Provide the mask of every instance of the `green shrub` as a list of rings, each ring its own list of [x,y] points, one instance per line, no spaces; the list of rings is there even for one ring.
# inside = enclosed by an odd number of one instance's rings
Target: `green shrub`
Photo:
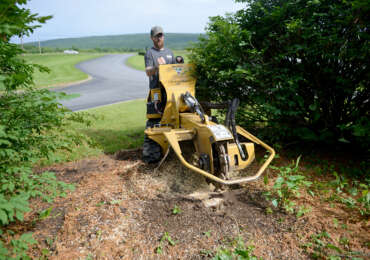
[[[30,233],[26,233],[21,235],[18,239],[12,239],[10,243],[12,246],[12,250],[10,251],[4,247],[3,243],[0,240],[0,259],[3,260],[7,259],[5,260],[32,259],[27,255],[27,251],[29,250],[29,245],[32,245],[37,244],[37,241],[32,238],[32,234]],[[1,232],[0,235],[2,235]]]
[[[275,1],[265,0],[238,0],[249,5],[235,14],[224,17],[212,17],[207,29],[207,34],[192,50],[191,59],[197,66],[198,84],[197,95],[204,99],[221,100],[237,97],[241,98],[241,109],[237,119],[249,128],[262,127],[258,134],[281,140],[334,143],[339,142],[354,142],[368,149],[370,142],[370,123],[368,119],[370,114],[370,74],[369,65],[370,55],[369,32],[370,6],[367,0],[346,1],[326,0],[279,0]]]
[[[71,190],[73,186],[58,181],[52,172],[36,173],[32,171],[33,166],[42,158],[50,158],[54,156],[54,152],[59,149],[68,149],[72,145],[83,141],[80,134],[76,133],[70,126],[71,122],[86,122],[80,114],[71,114],[57,102],[57,98],[62,98],[65,94],[56,94],[46,90],[33,90],[33,76],[34,69],[47,72],[47,68],[33,64],[27,64],[21,57],[22,50],[16,45],[8,41],[13,36],[27,35],[51,17],[39,17],[21,6],[27,3],[27,0],[3,0],[0,5],[0,92],[0,142],[0,259],[30,259],[27,255],[28,246],[36,243],[31,234],[21,234],[18,239],[11,237],[17,235],[10,230],[4,231],[9,223],[17,220],[22,222],[24,213],[30,210],[29,201],[30,197],[40,197],[50,202],[57,196],[64,196],[67,189]]]
[[[65,195],[65,191],[73,189],[73,186],[56,180],[55,174],[50,172],[36,173],[32,171],[32,167],[42,158],[53,158],[54,152],[60,149],[67,149],[74,144],[82,142],[84,139],[70,127],[71,122],[82,122],[84,119],[74,114],[68,115],[66,110],[60,107],[56,100],[56,95],[46,90],[35,91],[31,90],[22,93],[18,93],[14,91],[7,92],[0,97],[0,190],[0,226],[4,226],[16,220],[23,221],[23,214],[30,210],[28,200],[33,197],[40,197],[51,203],[54,197]],[[13,248],[13,243],[7,246]]]

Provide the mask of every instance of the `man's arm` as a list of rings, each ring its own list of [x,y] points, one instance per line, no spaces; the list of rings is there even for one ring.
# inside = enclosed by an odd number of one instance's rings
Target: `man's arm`
[[[148,77],[152,76],[152,75],[156,74],[157,70],[157,69],[154,62],[152,52],[151,54],[150,49],[148,49],[144,57],[145,63],[145,70]]]

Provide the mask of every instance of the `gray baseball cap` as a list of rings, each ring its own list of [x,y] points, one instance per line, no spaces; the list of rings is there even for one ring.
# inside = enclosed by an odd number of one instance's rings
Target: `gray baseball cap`
[[[158,26],[155,26],[151,28],[151,35],[152,37],[158,35],[156,34],[162,33],[163,35],[163,31],[162,27]]]

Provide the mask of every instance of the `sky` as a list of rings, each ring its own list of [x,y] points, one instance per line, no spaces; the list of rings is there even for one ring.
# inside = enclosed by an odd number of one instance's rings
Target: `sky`
[[[75,37],[128,34],[139,33],[149,33],[152,26],[159,25],[163,27],[164,32],[181,33],[204,33],[210,16],[222,15],[223,16],[227,13],[234,12],[244,7],[246,3],[236,3],[232,0],[133,0],[32,0],[27,3],[26,8],[30,9],[32,13],[37,13],[42,16],[53,15],[53,18],[40,28],[36,29],[34,33],[28,37],[24,37],[23,42]],[[20,39],[14,39],[14,43],[19,43]]]

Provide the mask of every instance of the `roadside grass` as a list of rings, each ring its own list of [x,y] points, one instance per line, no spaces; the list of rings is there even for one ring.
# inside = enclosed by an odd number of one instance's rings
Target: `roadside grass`
[[[68,94],[62,99],[67,100],[68,100],[80,97],[82,95],[78,93],[70,93],[72,94]]]
[[[132,56],[127,59],[125,64],[130,67],[135,69],[138,70],[144,71],[145,70],[144,57],[145,56],[139,55],[136,55]]]
[[[106,106],[87,110],[87,112],[97,117],[96,122],[95,120],[90,127],[77,128],[83,133],[90,137],[97,146],[101,148],[104,153],[113,153],[122,149],[130,149],[139,147],[142,144],[144,136],[144,131],[146,119],[146,108],[144,100],[135,100]]]
[[[53,86],[62,85],[66,83],[77,82],[88,78],[87,74],[75,68],[75,65],[80,62],[99,57],[103,56],[106,54],[96,53],[81,53],[77,55],[63,54],[52,53],[48,54],[32,54],[23,56],[21,57],[29,63],[44,65],[50,69],[50,73],[42,73],[37,70],[34,73],[35,88],[49,87]]]
[[[129,57],[126,61],[126,65],[130,67],[135,69],[144,71],[145,69],[144,56],[140,55],[136,55]],[[188,56],[187,58],[188,52],[184,50],[177,50],[179,51],[174,51],[174,55],[177,56],[183,56],[185,61],[185,64],[188,60]]]
[[[71,125],[78,133],[86,135],[89,139],[79,146],[73,147],[69,147],[69,151],[64,150],[57,152],[56,156],[48,160],[40,162],[40,165],[49,165],[58,162],[62,162],[73,161],[88,157],[100,155],[103,153],[112,153],[124,149],[133,149],[141,146],[143,141],[146,118],[145,104],[144,100],[134,100],[82,111],[83,115],[91,120],[91,124],[88,126],[77,123]]]

